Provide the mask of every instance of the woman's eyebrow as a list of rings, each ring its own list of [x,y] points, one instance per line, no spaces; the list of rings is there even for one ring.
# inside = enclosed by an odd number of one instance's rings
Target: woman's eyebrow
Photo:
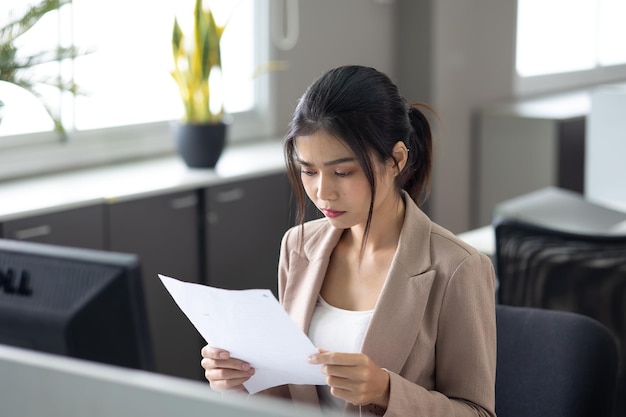
[[[352,162],[356,161],[356,157],[343,157],[345,158],[341,158],[329,161],[323,163],[324,166],[331,166],[340,164],[348,162]],[[312,166],[313,164],[296,157],[296,162],[304,166]]]

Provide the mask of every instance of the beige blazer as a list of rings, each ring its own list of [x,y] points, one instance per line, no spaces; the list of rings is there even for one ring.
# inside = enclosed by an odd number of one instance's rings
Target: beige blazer
[[[496,360],[495,279],[491,261],[448,231],[434,223],[404,194],[406,205],[405,217],[398,247],[376,306],[361,351],[390,373],[390,400],[385,416],[491,416],[495,416],[494,392]],[[303,330],[307,333],[316,301],[324,279],[330,256],[343,231],[334,228],[324,218],[304,224],[304,244],[300,245],[300,227],[296,226],[286,233],[282,242],[279,265],[279,299],[288,313]],[[292,398],[296,402],[319,404],[315,386],[289,385],[289,392],[283,387],[274,390],[273,394]],[[345,411],[358,413],[358,408],[348,404]],[[369,411],[378,414],[385,412],[370,406]]]

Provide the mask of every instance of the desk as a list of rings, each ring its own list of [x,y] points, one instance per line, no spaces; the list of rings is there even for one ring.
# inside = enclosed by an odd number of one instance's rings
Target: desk
[[[598,203],[584,198],[581,194],[554,187],[548,187],[499,203],[494,210],[494,218],[506,217],[574,233],[582,233],[616,235],[626,234],[626,202]],[[496,245],[493,225],[489,225],[459,234],[459,238],[494,259]]]
[[[228,417],[340,417],[338,413],[324,414],[314,408],[290,403],[266,396],[223,395],[212,390],[207,382],[196,382],[137,370],[111,366],[82,360],[0,345],[0,403],[2,407],[2,415],[17,417],[47,416],[51,417],[84,416],[96,415],[101,417],[134,416],[161,417],[194,417],[202,415]]]

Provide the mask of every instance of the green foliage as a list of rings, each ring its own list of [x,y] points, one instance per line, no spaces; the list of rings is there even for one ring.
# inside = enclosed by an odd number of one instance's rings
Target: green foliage
[[[36,88],[42,85],[51,86],[63,92],[65,91],[75,94],[79,93],[78,86],[72,81],[62,80],[59,76],[51,77],[40,76],[36,77],[30,74],[27,70],[34,66],[46,63],[61,61],[67,59],[73,59],[85,53],[74,47],[59,47],[53,50],[42,51],[26,56],[18,56],[15,41],[34,26],[43,16],[52,11],[57,10],[67,4],[71,3],[71,0],[43,0],[37,4],[29,6],[24,13],[16,17],[10,12],[8,22],[0,28],[0,80],[11,83],[23,88],[38,97],[54,122],[55,130],[61,134],[65,135],[65,130],[61,122],[60,117],[44,99]]]
[[[194,123],[218,123],[222,121],[223,115],[223,108],[221,104],[218,111],[212,112],[210,106],[210,98],[211,88],[209,80],[212,70],[221,69],[221,61],[220,42],[225,26],[218,26],[215,22],[212,11],[204,7],[202,0],[196,0],[194,10],[193,28],[192,39],[188,42],[179,24],[178,19],[174,19],[172,38],[172,45],[174,68],[171,73],[177,84],[184,107],[184,114],[183,121]]]

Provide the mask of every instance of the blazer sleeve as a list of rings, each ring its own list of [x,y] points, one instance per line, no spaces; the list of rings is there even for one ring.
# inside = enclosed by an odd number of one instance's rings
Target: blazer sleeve
[[[389,406],[383,415],[390,416],[420,415],[434,417],[467,416],[495,417],[496,324],[495,319],[495,273],[490,259],[483,254],[473,253],[464,259],[456,268],[449,278],[441,303],[436,346],[436,390],[430,391],[390,371],[390,395]]]

